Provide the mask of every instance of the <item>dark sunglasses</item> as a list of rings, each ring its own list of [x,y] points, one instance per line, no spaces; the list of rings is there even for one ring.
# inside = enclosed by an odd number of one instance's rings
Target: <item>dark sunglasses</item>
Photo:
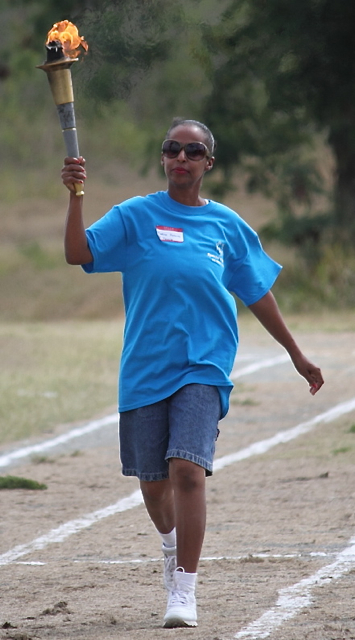
[[[162,154],[168,158],[171,159],[177,158],[183,148],[187,158],[194,161],[198,161],[210,156],[208,148],[204,143],[200,142],[191,142],[184,145],[180,144],[177,140],[168,139],[163,142],[162,149]]]

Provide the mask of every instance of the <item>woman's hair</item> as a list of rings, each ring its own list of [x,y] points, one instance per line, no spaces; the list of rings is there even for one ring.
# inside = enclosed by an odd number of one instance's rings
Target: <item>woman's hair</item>
[[[175,117],[172,122],[166,134],[166,139],[169,139],[171,136],[171,132],[177,127],[183,125],[194,126],[199,128],[204,134],[206,139],[206,144],[212,156],[216,148],[216,142],[212,133],[208,127],[204,124],[198,121],[191,119],[186,119],[179,117]]]

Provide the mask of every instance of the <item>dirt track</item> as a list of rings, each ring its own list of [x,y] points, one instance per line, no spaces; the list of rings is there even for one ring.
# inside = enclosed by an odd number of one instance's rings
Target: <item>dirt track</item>
[[[327,423],[316,425],[309,433],[219,470],[208,482],[208,525],[199,572],[198,595],[199,626],[195,629],[163,630],[160,625],[166,607],[161,575],[160,542],[142,506],[107,517],[60,542],[49,544],[0,567],[0,637],[21,640],[37,639],[104,640],[112,639],[153,640],[160,638],[193,638],[197,640],[230,640],[250,623],[276,606],[279,589],[293,585],[332,564],[355,535],[354,486],[355,434],[349,430],[355,423],[355,410]],[[355,333],[300,335],[300,342],[309,356],[321,365],[327,384],[314,399],[308,394],[307,387],[287,362],[237,380],[229,415],[222,423],[216,459],[289,429],[355,396]],[[13,472],[46,483],[49,489],[41,492],[13,491],[1,492],[0,554],[32,541],[67,522],[115,503],[138,489],[136,479],[121,478],[118,460],[118,449],[103,441],[99,447],[52,455],[39,465],[27,460]],[[355,639],[355,556],[339,579],[321,579],[311,588],[311,601],[267,635],[248,635],[253,638],[270,637],[274,640],[347,640]],[[238,367],[282,353],[268,337],[246,335]]]

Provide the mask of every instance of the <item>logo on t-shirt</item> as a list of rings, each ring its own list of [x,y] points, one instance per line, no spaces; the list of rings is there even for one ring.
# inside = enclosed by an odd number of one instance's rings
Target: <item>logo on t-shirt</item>
[[[214,262],[218,264],[223,267],[224,265],[224,259],[223,250],[224,244],[222,241],[218,241],[215,246],[217,254],[215,254],[207,252],[208,257]]]
[[[176,228],[160,225],[156,225],[156,231],[159,238],[163,242],[174,242],[181,243],[184,241],[183,232],[183,228]]]

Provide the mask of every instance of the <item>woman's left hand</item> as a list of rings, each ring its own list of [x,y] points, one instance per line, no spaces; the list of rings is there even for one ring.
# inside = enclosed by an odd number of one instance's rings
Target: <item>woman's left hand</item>
[[[312,395],[314,395],[317,393],[324,383],[324,380],[320,368],[315,365],[311,362],[300,352],[298,354],[292,357],[292,361],[295,367],[299,374],[305,378],[309,384],[309,390]]]
[[[287,327],[284,321],[275,299],[270,290],[265,296],[255,303],[249,306],[250,309],[261,323],[278,342],[287,350],[294,365],[299,374],[305,378],[309,384],[311,394],[315,395],[324,383],[323,377],[320,368],[315,365],[304,356]]]

